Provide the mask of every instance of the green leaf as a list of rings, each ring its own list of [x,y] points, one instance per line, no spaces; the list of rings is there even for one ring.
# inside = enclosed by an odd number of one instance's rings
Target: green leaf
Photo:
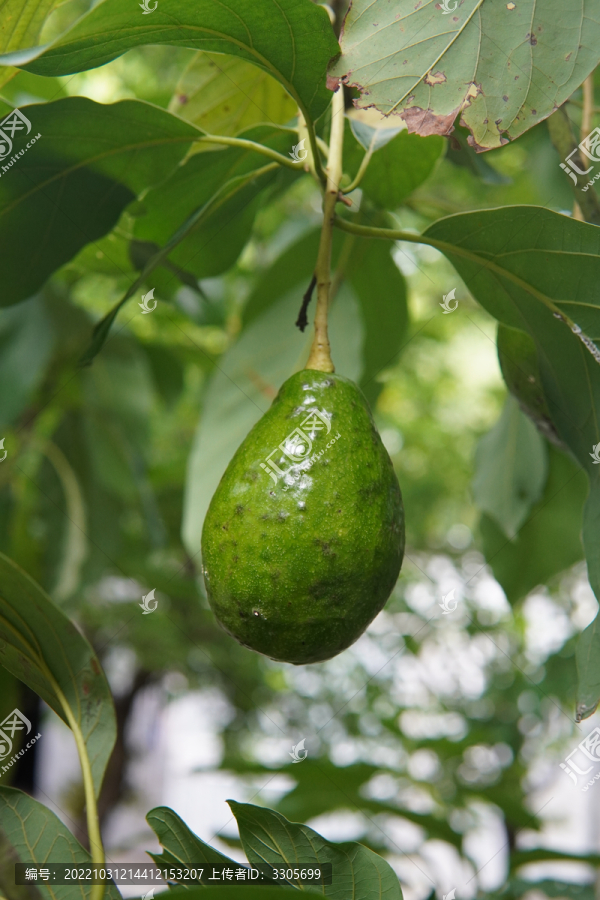
[[[5,885],[6,896],[13,900],[8,887],[14,892],[14,862],[41,864],[58,862],[76,865],[90,865],[91,855],[81,845],[57,816],[42,804],[25,793],[12,788],[0,787],[0,845],[5,842],[10,849],[10,860],[0,867],[0,889]],[[44,900],[87,900],[90,891],[83,885],[72,884],[60,885],[40,881],[34,886]],[[109,900],[120,900],[121,896],[115,884],[105,887],[105,897]]]
[[[98,796],[104,773],[116,738],[116,725],[112,697],[106,680],[92,647],[75,626],[53,603],[37,584],[11,560],[0,553],[0,664],[35,691],[71,728],[80,734],[85,743],[90,763],[95,791]]]
[[[235,9],[215,0],[162,0],[150,18],[143,18],[137,5],[124,6],[121,0],[103,0],[50,46],[0,57],[0,64],[20,66],[37,74],[54,76],[74,73],[97,67],[118,57],[133,47],[149,44],[166,44],[233,55],[256,65],[278,80],[309,117],[316,118],[328,107],[331,95],[326,86],[326,70],[330,59],[340,52],[326,11],[307,0],[236,0]]]
[[[213,884],[206,886],[190,888],[179,887],[169,892],[168,900],[290,900],[293,888],[287,887],[279,887],[270,883],[247,885],[226,882],[217,885]],[[305,886],[303,892],[310,896],[318,895],[318,889]]]
[[[110,105],[102,105],[80,96],[24,107],[22,111],[31,123],[31,138],[40,133],[40,138],[27,150],[25,137],[15,137],[14,150],[23,153],[0,178],[0,241],[4,254],[2,305],[9,305],[31,296],[55,270],[73,257],[85,245],[101,237],[113,228],[124,208],[142,191],[166,177],[182,158],[198,131],[191,125],[159,108],[137,100],[126,100]]]
[[[137,239],[164,246],[182,223],[196,210],[216,199],[208,211],[169,255],[169,260],[200,278],[216,276],[232,266],[249,238],[261,192],[278,176],[275,168],[249,180],[240,178],[269,165],[269,160],[262,154],[236,146],[213,152],[195,154],[168,179],[148,193],[144,199],[146,214],[136,219],[133,233]],[[285,152],[291,142],[288,134],[267,126],[258,126],[243,134],[244,138],[265,144],[276,150]],[[240,179],[231,191],[222,193],[222,201],[218,199],[218,192],[226,183],[235,178]]]
[[[38,39],[41,30],[47,16],[60,0],[0,0],[0,50],[4,53],[33,45]]]
[[[517,206],[455,215],[439,220],[426,230],[425,235],[449,258],[477,300],[496,318],[507,325],[529,333],[536,344],[544,392],[552,418],[560,437],[592,477],[597,473],[590,453],[600,438],[598,423],[600,410],[600,368],[591,351],[598,353],[592,341],[600,336],[600,301],[596,287],[600,278],[600,229],[540,207]],[[572,333],[581,326],[585,333]]]
[[[568,456],[548,445],[548,477],[543,496],[532,508],[525,523],[513,540],[509,541],[494,519],[484,513],[480,522],[484,555],[496,579],[502,587],[510,603],[514,604],[539,585],[545,584],[555,575],[565,570],[583,557],[583,548],[580,537],[587,484],[585,473]]]
[[[15,308],[0,310],[0,383],[3,387],[3,397],[0,409],[0,429],[13,422],[22,412],[43,377],[54,343],[54,330],[41,298],[37,297]]]
[[[294,866],[321,863],[332,863],[333,884],[321,886],[321,890],[326,896],[349,900],[402,899],[402,893],[398,879],[390,865],[381,857],[359,843],[351,842],[335,844],[326,840],[315,831],[307,826],[291,822],[275,811],[251,805],[228,801],[237,822],[243,847],[250,864],[290,865]]]
[[[184,503],[183,539],[191,555],[198,554],[204,518],[211,498],[229,461],[250,429],[268,409],[281,384],[296,371],[301,370],[308,356],[312,335],[301,333],[294,325],[301,303],[302,289],[291,289],[276,303],[256,318],[222,359],[205,395],[202,415],[189,458]],[[360,347],[362,332],[356,300],[347,288],[342,287],[331,309],[329,327],[332,352],[339,373],[357,381],[360,376]]]
[[[149,854],[157,866],[164,867],[179,866],[188,867],[219,866],[228,865],[237,867],[240,865],[224,855],[197,837],[174,811],[167,807],[157,807],[149,812],[146,818],[150,826],[156,834],[161,845],[164,849],[162,854]],[[213,871],[207,868],[203,877],[194,883],[211,884],[208,880]]]
[[[170,111],[191,122],[208,133],[224,135],[238,135],[241,131],[260,123],[285,124],[297,115],[297,107],[278,81],[262,70],[242,59],[200,51],[194,57],[180,79],[169,107]]]
[[[480,440],[475,457],[475,477],[473,483],[473,492],[476,504],[481,511],[491,516],[507,537],[512,540],[527,517],[532,507],[542,496],[547,477],[548,467],[546,444],[533,423],[522,413],[516,400],[508,395],[502,414],[492,430]]]
[[[381,388],[375,377],[385,368],[393,364],[406,338],[408,323],[407,290],[404,278],[392,259],[389,247],[378,241],[362,241],[351,247],[351,263],[349,267],[349,279],[359,302],[365,337],[362,348],[363,370],[360,386],[370,403],[374,405]]]
[[[563,4],[557,0],[536,4],[534,0],[521,0],[515,4],[486,0],[450,0],[447,15],[439,3],[414,4],[413,0],[354,0],[345,21],[341,42],[342,54],[331,73],[358,88],[362,95],[357,106],[374,106],[385,114],[402,115],[410,131],[424,135],[449,133],[456,118],[462,113],[461,122],[472,131],[471,145],[483,151],[517,137],[550,114],[567,99],[599,63],[600,25],[597,0],[584,0],[565,17]]]
[[[403,130],[374,154],[360,183],[360,188],[374,203],[385,209],[395,209],[420,185],[429,177],[444,150],[444,139],[438,136],[423,138]],[[349,139],[347,127],[345,143],[345,166],[354,177],[358,169],[364,154],[354,139]]]

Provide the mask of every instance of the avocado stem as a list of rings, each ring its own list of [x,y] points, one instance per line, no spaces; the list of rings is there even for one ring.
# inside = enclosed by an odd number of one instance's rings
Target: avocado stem
[[[341,180],[345,114],[343,88],[340,84],[332,99],[330,147],[327,171],[327,180],[323,202],[323,222],[315,271],[317,291],[314,338],[305,368],[327,372],[335,371],[331,356],[328,334],[328,312],[331,283],[331,260],[333,225],[335,217],[335,209]]]

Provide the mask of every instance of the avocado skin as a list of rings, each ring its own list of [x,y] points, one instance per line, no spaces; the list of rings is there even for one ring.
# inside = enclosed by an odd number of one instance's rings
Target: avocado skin
[[[249,433],[230,462],[213,497],[204,524],[202,538],[203,572],[210,605],[221,626],[243,645],[276,660],[300,665],[330,659],[352,644],[384,606],[396,582],[404,553],[404,515],[400,489],[391,461],[377,431],[364,396],[353,382],[339,375],[303,369],[284,382],[271,407]],[[277,482],[259,466],[314,409],[325,413],[331,422],[331,432],[315,431],[311,456],[324,452],[300,478],[288,485],[280,476]],[[274,457],[282,469],[285,456]],[[339,437],[328,450],[325,446],[339,433]]]

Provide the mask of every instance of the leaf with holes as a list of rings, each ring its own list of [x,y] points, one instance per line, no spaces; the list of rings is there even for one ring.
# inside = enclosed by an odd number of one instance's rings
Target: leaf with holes
[[[496,147],[518,136],[549,115],[568,98],[596,66],[600,58],[600,6],[597,0],[585,0],[567,11],[562,0],[519,0],[515,3],[496,0],[452,0],[416,4],[411,0],[354,0],[346,17],[341,43],[343,53],[330,72],[361,91],[358,107],[374,106],[385,114],[402,116],[411,131],[422,135],[449,134],[458,115],[471,132],[470,145],[481,151]]]
[[[0,553],[0,664],[36,692],[69,726],[85,743],[95,790],[97,796],[116,737],[116,723],[111,693],[94,651],[86,639],[34,581],[10,559]]]

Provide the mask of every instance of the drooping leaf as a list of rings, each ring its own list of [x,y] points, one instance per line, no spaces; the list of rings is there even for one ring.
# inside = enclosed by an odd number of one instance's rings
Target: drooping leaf
[[[385,209],[395,209],[431,174],[444,149],[444,138],[437,136],[422,138],[403,130],[374,153],[359,186],[373,202]],[[345,168],[352,176],[356,174],[364,154],[353,138],[349,139],[347,127],[345,143]]]
[[[549,446],[548,451],[549,468],[547,481],[542,497],[530,510],[526,521],[513,540],[509,540],[493,518],[485,513],[481,516],[480,527],[485,558],[511,604],[516,603],[537,586],[545,584],[555,575],[565,570],[583,557],[581,538],[583,510],[588,487],[586,475],[568,456]]]
[[[17,131],[13,144],[14,153],[20,153],[0,179],[0,242],[4,254],[2,305],[9,305],[31,296],[54,271],[74,256],[85,245],[101,237],[113,228],[124,208],[138,193],[166,177],[178,163],[198,132],[193,125],[142,101],[128,100],[104,106],[81,96],[25,107],[21,110],[31,124],[29,141]],[[39,133],[39,138],[28,149],[27,144]]]
[[[12,886],[14,891],[15,862],[40,865],[59,862],[76,866],[89,865],[91,861],[90,853],[82,847],[63,822],[45,806],[30,796],[17,789],[0,786],[0,847],[3,837],[11,852],[5,866],[0,867],[0,885]],[[90,891],[82,884],[56,884],[39,880],[34,884],[42,900],[87,900]],[[105,886],[105,896],[110,900],[120,900],[121,895],[115,884]]]
[[[270,166],[269,160],[262,154],[237,147],[230,147],[216,152],[195,154],[168,179],[148,193],[144,199],[145,214],[136,219],[134,233],[137,239],[164,246],[182,223],[196,210],[202,208],[215,198],[209,211],[168,256],[169,260],[200,278],[218,275],[233,265],[248,239],[257,209],[259,194],[277,176],[276,168],[260,173],[254,178],[233,183],[231,191],[220,191],[227,182]],[[243,133],[243,137],[269,145],[273,149],[285,152],[290,143],[289,135],[269,127],[260,126]]]
[[[260,123],[269,124],[285,124],[296,116],[297,108],[290,96],[280,83],[264,71],[243,60],[228,56],[200,51],[189,64],[178,83],[169,108],[172,112],[189,121],[210,134],[237,135],[244,130]]]
[[[218,369],[207,390],[201,419],[189,457],[184,506],[183,538],[190,555],[198,554],[204,518],[211,498],[230,460],[250,429],[268,409],[281,384],[296,371],[304,367],[313,335],[301,333],[294,325],[298,313],[302,291],[292,290],[283,295],[276,304],[255,319],[238,341],[219,362]],[[338,372],[357,381],[360,376],[360,349],[362,330],[355,297],[343,286],[331,310],[329,330],[333,356]]]
[[[364,369],[360,385],[371,404],[375,403],[381,387],[376,378],[381,371],[394,363],[406,337],[408,325],[408,314],[406,284],[403,276],[391,258],[390,248],[378,241],[362,241],[356,246],[352,246],[349,279],[359,301],[364,331],[364,339],[362,351]]]
[[[116,725],[111,692],[92,647],[74,625],[27,574],[4,555],[0,553],[0,664],[35,691],[71,728],[76,728],[81,732],[90,762],[95,791],[98,795],[116,735]]]
[[[25,407],[43,376],[54,342],[54,330],[41,298],[37,297],[15,308],[0,310],[0,381],[3,395],[0,407],[0,429],[13,422]]]
[[[104,0],[47,48],[37,48],[0,57],[0,64],[20,66],[38,74],[56,76],[95,68],[118,57],[133,47],[149,44],[166,44],[234,55],[255,65],[277,78],[308,116],[316,118],[326,109],[331,95],[326,86],[326,69],[331,58],[337,55],[339,48],[326,11],[307,0],[236,0],[235,9],[215,0],[162,0],[151,16],[143,19],[137,4],[125,6],[120,0]]]
[[[362,92],[358,106],[374,106],[383,113],[402,116],[410,131],[425,135],[449,133],[457,116],[472,131],[471,144],[481,150],[490,149],[517,137],[550,114],[567,99],[597,65],[599,60],[600,26],[597,0],[584,0],[564,18],[564,7],[556,0],[509,3],[486,0],[465,0],[415,5],[411,0],[353,0],[346,18],[341,41],[342,55],[332,68],[332,74],[343,78]]]
[[[542,495],[546,481],[548,468],[546,444],[534,425],[520,409],[515,399],[510,394],[506,400],[502,414],[492,430],[482,438],[477,448],[475,459],[475,477],[473,483],[474,500],[479,509],[491,517],[509,539],[513,539],[534,505]]]
[[[389,864],[377,854],[357,842],[331,843],[308,826],[291,822],[275,811],[251,805],[228,801],[237,822],[243,847],[250,864],[268,864],[276,866],[294,866],[321,863],[332,863],[332,885],[325,885],[321,888],[325,896],[349,900],[394,900],[401,900],[402,893],[397,876]]]
[[[203,876],[193,883],[210,884],[209,878],[213,871],[208,867],[228,865],[238,867],[237,863],[204,842],[193,833],[182,819],[169,807],[156,807],[147,814],[146,818],[164,850],[161,854],[148,853],[159,867],[183,867],[204,868]]]

